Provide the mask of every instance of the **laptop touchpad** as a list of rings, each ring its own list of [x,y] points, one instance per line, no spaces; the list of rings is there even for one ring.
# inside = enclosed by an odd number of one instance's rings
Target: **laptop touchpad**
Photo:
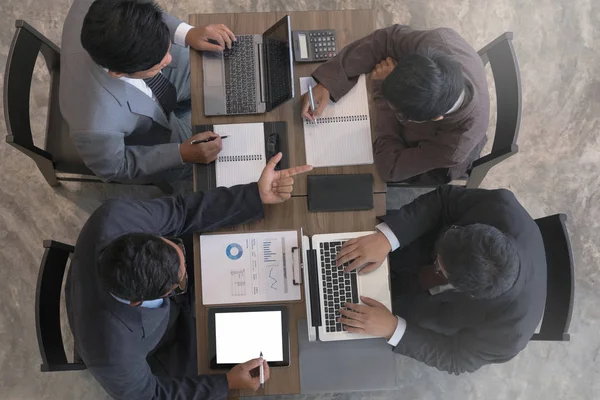
[[[224,86],[224,64],[223,57],[221,53],[213,52],[202,52],[203,62],[203,70],[204,82],[206,86],[213,87]]]

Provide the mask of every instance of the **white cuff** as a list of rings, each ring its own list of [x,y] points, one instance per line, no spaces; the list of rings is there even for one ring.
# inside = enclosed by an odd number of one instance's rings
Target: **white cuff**
[[[178,45],[185,46],[186,46],[185,40],[186,38],[187,33],[194,27],[184,22],[183,22],[178,25],[178,26],[175,32],[174,37],[174,43]]]
[[[406,328],[406,322],[403,318],[397,317],[398,321],[398,323],[395,331],[391,338],[388,340],[388,344],[392,345],[392,346],[396,347],[404,335]]]
[[[394,251],[400,247],[400,245],[399,241],[389,226],[384,222],[382,222],[376,226],[376,229],[382,233],[386,237],[389,242],[391,246],[391,251]]]

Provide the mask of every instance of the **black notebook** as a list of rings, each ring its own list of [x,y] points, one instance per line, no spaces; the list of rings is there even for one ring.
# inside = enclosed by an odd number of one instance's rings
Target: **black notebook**
[[[309,175],[307,179],[308,183],[307,189],[308,199],[308,207],[309,211],[343,211],[368,210],[373,208],[373,176],[370,174],[345,174],[343,175]]]

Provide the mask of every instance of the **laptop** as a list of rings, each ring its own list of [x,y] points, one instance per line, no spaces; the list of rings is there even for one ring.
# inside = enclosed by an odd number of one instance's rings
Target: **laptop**
[[[344,302],[363,304],[359,296],[370,297],[382,303],[391,311],[391,295],[389,275],[389,266],[387,258],[379,268],[367,274],[359,275],[356,270],[349,273],[344,272],[342,267],[336,267],[336,256],[343,244],[348,240],[373,233],[374,232],[352,232],[348,233],[323,234],[313,235],[310,239],[302,234],[302,248],[301,253],[303,258],[300,262],[302,266],[307,313],[308,337],[310,341],[330,341],[349,340],[374,338],[368,335],[347,332],[337,320],[340,316],[339,311]]]
[[[212,52],[203,52],[204,104],[205,116],[248,114],[258,114],[268,112],[294,97],[292,44],[291,39],[290,17],[286,16],[261,35],[255,34],[236,36],[237,41],[232,43],[232,49],[225,49],[222,53]]]

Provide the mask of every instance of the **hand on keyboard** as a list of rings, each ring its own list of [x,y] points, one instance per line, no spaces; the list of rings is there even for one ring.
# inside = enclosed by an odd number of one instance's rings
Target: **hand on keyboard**
[[[186,36],[185,40],[186,44],[197,50],[204,51],[215,51],[220,52],[227,48],[231,48],[232,42],[236,40],[235,36],[231,30],[226,26],[222,24],[213,24],[190,29]]]
[[[379,267],[384,261],[391,250],[391,246],[387,238],[380,231],[376,233],[349,240],[344,244],[337,256],[337,261],[336,265],[339,267],[348,262],[353,261],[345,268],[345,272],[349,272],[359,268],[363,268],[359,272],[361,275],[372,271]]]
[[[396,330],[398,323],[398,319],[381,303],[373,299],[361,295],[361,299],[364,305],[359,304],[345,303],[346,309],[340,309],[341,316],[338,321],[344,325],[344,330],[353,333],[358,333],[365,334],[377,337],[383,337],[389,340]]]

